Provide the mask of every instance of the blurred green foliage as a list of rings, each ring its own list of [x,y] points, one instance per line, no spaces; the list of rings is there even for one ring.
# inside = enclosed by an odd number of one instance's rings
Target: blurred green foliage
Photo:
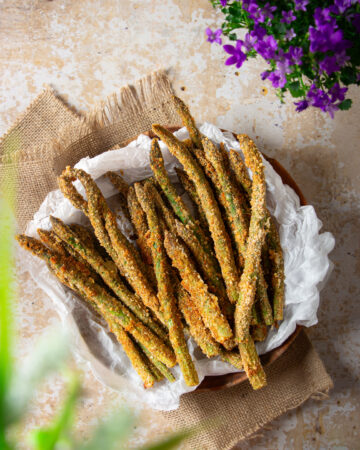
[[[29,444],[33,450],[107,450],[124,448],[132,433],[136,418],[125,408],[113,413],[110,418],[101,422],[93,432],[91,438],[86,442],[79,442],[73,434],[76,421],[76,408],[82,393],[79,377],[65,368],[69,355],[69,343],[66,336],[55,333],[42,339],[32,351],[26,363],[20,368],[15,368],[13,355],[15,328],[13,311],[16,299],[14,277],[14,229],[13,206],[11,200],[15,196],[6,189],[6,195],[2,195],[2,186],[9,184],[4,181],[0,185],[0,450],[12,450],[17,448],[16,427],[23,423],[36,391],[50,374],[61,371],[67,378],[67,395],[60,410],[48,426],[32,431],[29,437]],[[143,450],[167,450],[175,448],[191,433],[186,431],[168,437],[156,444],[144,446]]]

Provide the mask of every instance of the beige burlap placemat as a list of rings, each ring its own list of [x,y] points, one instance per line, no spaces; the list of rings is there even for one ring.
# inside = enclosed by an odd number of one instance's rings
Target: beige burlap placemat
[[[23,229],[28,221],[38,209],[48,192],[56,188],[56,177],[66,165],[72,165],[85,156],[94,156],[126,142],[140,133],[149,130],[154,122],[175,126],[179,122],[170,98],[172,91],[170,83],[165,73],[156,72],[140,80],[133,86],[124,87],[83,118],[72,111],[48,88],[36,99],[0,141],[0,179],[10,170],[17,173],[17,215],[19,229]],[[332,387],[332,381],[306,335],[303,331],[287,352],[271,366],[267,368],[268,386],[260,391],[253,391],[247,381],[232,389],[215,392],[186,394],[182,398],[180,407],[177,411],[165,413],[155,413],[165,420],[169,429],[183,428],[213,417],[220,418],[222,425],[208,429],[189,440],[185,447],[192,449],[227,449],[258,430],[265,424],[290,409],[299,405],[310,397],[325,393]],[[12,178],[8,183],[16,183]]]

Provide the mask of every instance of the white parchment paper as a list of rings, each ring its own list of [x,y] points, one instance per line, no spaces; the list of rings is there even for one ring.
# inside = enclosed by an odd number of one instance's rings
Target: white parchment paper
[[[281,345],[293,332],[297,323],[308,327],[317,323],[317,311],[319,304],[319,292],[331,270],[331,264],[328,255],[334,246],[334,237],[328,232],[320,234],[321,224],[312,206],[300,206],[299,198],[291,188],[283,184],[281,179],[268,162],[264,160],[266,175],[268,208],[277,220],[285,262],[285,302],[284,319],[278,330],[271,330],[266,340],[257,344],[258,351],[262,354]],[[88,365],[102,382],[115,389],[124,393],[128,401],[144,403],[155,409],[162,410],[177,409],[181,395],[194,389],[185,385],[178,366],[173,369],[177,382],[162,381],[146,391],[122,349],[108,330],[105,322],[94,315],[81,300],[60,284],[48,271],[44,262],[21,249],[18,254],[22,270],[30,273],[36,284],[44,290],[50,297],[63,322],[67,324],[72,334],[74,353],[83,361],[87,361]],[[95,179],[111,207],[116,210],[117,192],[103,174],[109,170],[120,171],[127,182],[131,183],[152,175],[149,162],[150,139],[144,134],[125,148],[109,151],[94,158],[84,158],[75,166],[88,172]],[[41,207],[27,227],[27,234],[37,237],[36,228],[51,229],[49,216],[53,215],[60,218],[67,223],[88,223],[87,218],[77,210],[57,190],[48,194]],[[193,339],[189,337],[188,346],[195,361],[200,383],[206,375],[219,375],[236,371],[232,366],[215,358],[210,360],[203,356]],[[199,129],[216,143],[225,142],[228,149],[232,148],[241,152],[239,144],[230,133],[222,133],[219,128],[211,124],[205,123]],[[173,180],[176,181],[174,167],[180,165],[161,142],[163,153],[167,169]],[[118,221],[121,228],[125,233],[130,233],[131,225],[123,218]],[[175,134],[182,139],[188,137],[187,130],[181,129]],[[76,186],[80,192],[85,193],[78,181]]]

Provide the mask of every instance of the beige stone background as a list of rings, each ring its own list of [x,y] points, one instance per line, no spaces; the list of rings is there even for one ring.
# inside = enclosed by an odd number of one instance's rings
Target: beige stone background
[[[0,0],[0,134],[4,133],[46,83],[54,87],[72,105],[80,110],[86,110],[123,85],[159,68],[168,69],[176,91],[187,101],[198,120],[207,120],[227,129],[249,133],[267,154],[276,158],[290,171],[323,222],[324,229],[335,234],[337,244],[332,256],[335,267],[331,278],[322,294],[318,325],[310,330],[310,335],[336,385],[329,397],[320,402],[314,400],[272,422],[259,436],[238,445],[240,449],[360,448],[360,385],[359,381],[360,341],[360,235],[359,231],[360,217],[360,147],[360,90],[352,89],[353,108],[348,112],[339,112],[333,121],[322,113],[310,110],[300,114],[295,113],[292,104],[280,105],[270,87],[259,79],[262,63],[253,60],[238,71],[223,65],[224,55],[220,47],[206,43],[204,29],[220,24],[220,16],[215,14],[207,0]],[[35,288],[32,296],[21,296],[18,309],[19,333],[18,353],[20,360],[29,353],[39,336],[59,321],[48,299]],[[85,436],[98,419],[123,401],[116,393],[98,383],[84,365],[79,364],[87,394],[79,409],[78,433]],[[60,377],[54,377],[38,395],[32,414],[22,432],[48,422],[62,398],[63,384]],[[138,444],[155,435],[162,428],[147,411],[137,429],[133,443]],[[33,287],[29,279],[26,288]]]

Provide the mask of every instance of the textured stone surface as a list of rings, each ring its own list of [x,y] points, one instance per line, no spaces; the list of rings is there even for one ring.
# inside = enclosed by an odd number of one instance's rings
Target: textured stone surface
[[[205,40],[204,29],[219,22],[207,0],[146,0],[142,1],[108,0],[0,0],[0,133],[4,132],[46,83],[52,85],[77,109],[86,110],[124,84],[158,68],[168,68],[176,90],[188,102],[197,118],[213,122],[224,128],[249,133],[267,154],[278,159],[293,175],[310,203],[314,205],[327,230],[335,234],[337,245],[331,256],[335,266],[331,278],[323,292],[318,323],[309,333],[336,384],[329,397],[320,402],[313,400],[273,422],[258,436],[242,444],[238,448],[359,448],[360,398],[359,376],[360,310],[360,233],[359,175],[360,171],[359,126],[360,98],[359,90],[352,90],[353,108],[348,112],[340,112],[333,120],[313,110],[297,115],[290,103],[280,105],[270,88],[258,78],[263,65],[260,61],[252,61],[236,73],[236,69],[223,66],[223,52],[219,46],[210,46]],[[19,357],[27,355],[40,335],[59,321],[49,300],[27,280],[23,286],[18,315],[20,327]],[[79,410],[78,433],[86,436],[97,419],[123,401],[118,395],[100,384],[83,364],[79,364],[87,394]],[[24,432],[49,420],[62,397],[63,384],[60,378],[53,378],[37,396],[32,415],[23,428]],[[134,443],[139,443],[159,432],[161,425],[144,412],[141,427],[137,428]]]

